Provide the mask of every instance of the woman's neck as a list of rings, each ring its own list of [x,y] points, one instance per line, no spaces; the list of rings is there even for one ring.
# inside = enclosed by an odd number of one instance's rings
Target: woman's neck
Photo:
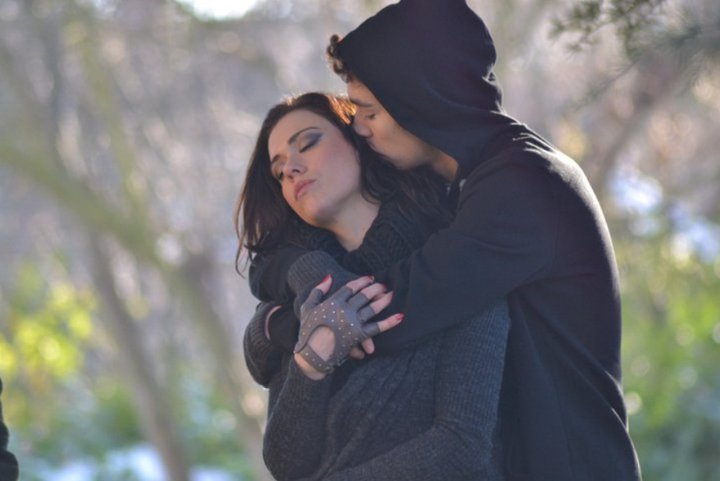
[[[378,215],[380,204],[373,202],[366,201],[356,203],[352,208],[344,209],[337,218],[335,224],[325,227],[335,235],[338,241],[346,251],[351,251],[356,249],[361,245],[366,233]]]

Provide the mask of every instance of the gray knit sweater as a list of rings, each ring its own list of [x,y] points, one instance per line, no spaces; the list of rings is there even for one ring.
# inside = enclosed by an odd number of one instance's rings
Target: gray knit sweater
[[[249,369],[256,379],[269,387],[269,414],[264,440],[264,459],[272,474],[279,480],[377,481],[466,480],[502,480],[501,453],[498,435],[498,405],[503,371],[505,348],[510,322],[506,302],[502,299],[490,309],[418,346],[392,355],[373,356],[363,361],[349,361],[321,381],[312,381],[296,366],[291,353],[280,353],[263,334],[267,305],[259,309],[246,330],[245,353]],[[314,251],[293,266],[295,290],[308,283],[340,268],[330,257]]]

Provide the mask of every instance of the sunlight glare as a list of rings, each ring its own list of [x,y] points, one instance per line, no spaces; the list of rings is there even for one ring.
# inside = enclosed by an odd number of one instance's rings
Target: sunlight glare
[[[244,15],[258,3],[258,0],[177,0],[180,2],[192,8],[195,13],[200,16],[216,19],[239,18]]]

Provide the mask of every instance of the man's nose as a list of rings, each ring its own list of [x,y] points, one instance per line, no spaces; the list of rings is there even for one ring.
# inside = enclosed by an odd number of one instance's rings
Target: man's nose
[[[363,137],[370,137],[371,133],[370,129],[365,125],[363,121],[356,116],[353,119],[352,125],[355,132],[359,135]]]

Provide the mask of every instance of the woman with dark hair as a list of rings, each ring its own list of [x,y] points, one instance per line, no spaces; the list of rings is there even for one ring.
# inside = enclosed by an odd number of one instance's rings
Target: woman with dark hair
[[[449,220],[441,207],[444,185],[427,170],[401,174],[376,156],[353,136],[351,123],[354,107],[346,98],[310,93],[285,101],[270,110],[262,126],[234,217],[241,245],[249,251],[251,260],[263,255],[263,271],[250,270],[252,290],[264,301],[247,327],[244,344],[247,364],[254,378],[270,389],[268,421],[264,439],[264,458],[270,470],[278,479],[375,480],[407,480],[501,479],[497,416],[508,315],[505,301],[443,333],[393,355],[354,359],[363,357],[358,345],[375,334],[392,328],[403,318],[397,314],[378,322],[368,322],[369,313],[380,311],[390,303],[391,294],[367,277],[344,284],[337,274],[322,281],[300,309],[299,333],[284,339],[275,339],[272,325],[293,323],[293,291],[326,274],[313,268],[312,256],[303,256],[304,262],[295,262],[288,277],[273,268],[273,261],[296,249],[322,250],[356,275],[387,267],[422,245],[430,234]],[[357,316],[339,320],[336,326],[324,321],[321,300],[332,286],[338,289],[328,300],[357,306]]]

